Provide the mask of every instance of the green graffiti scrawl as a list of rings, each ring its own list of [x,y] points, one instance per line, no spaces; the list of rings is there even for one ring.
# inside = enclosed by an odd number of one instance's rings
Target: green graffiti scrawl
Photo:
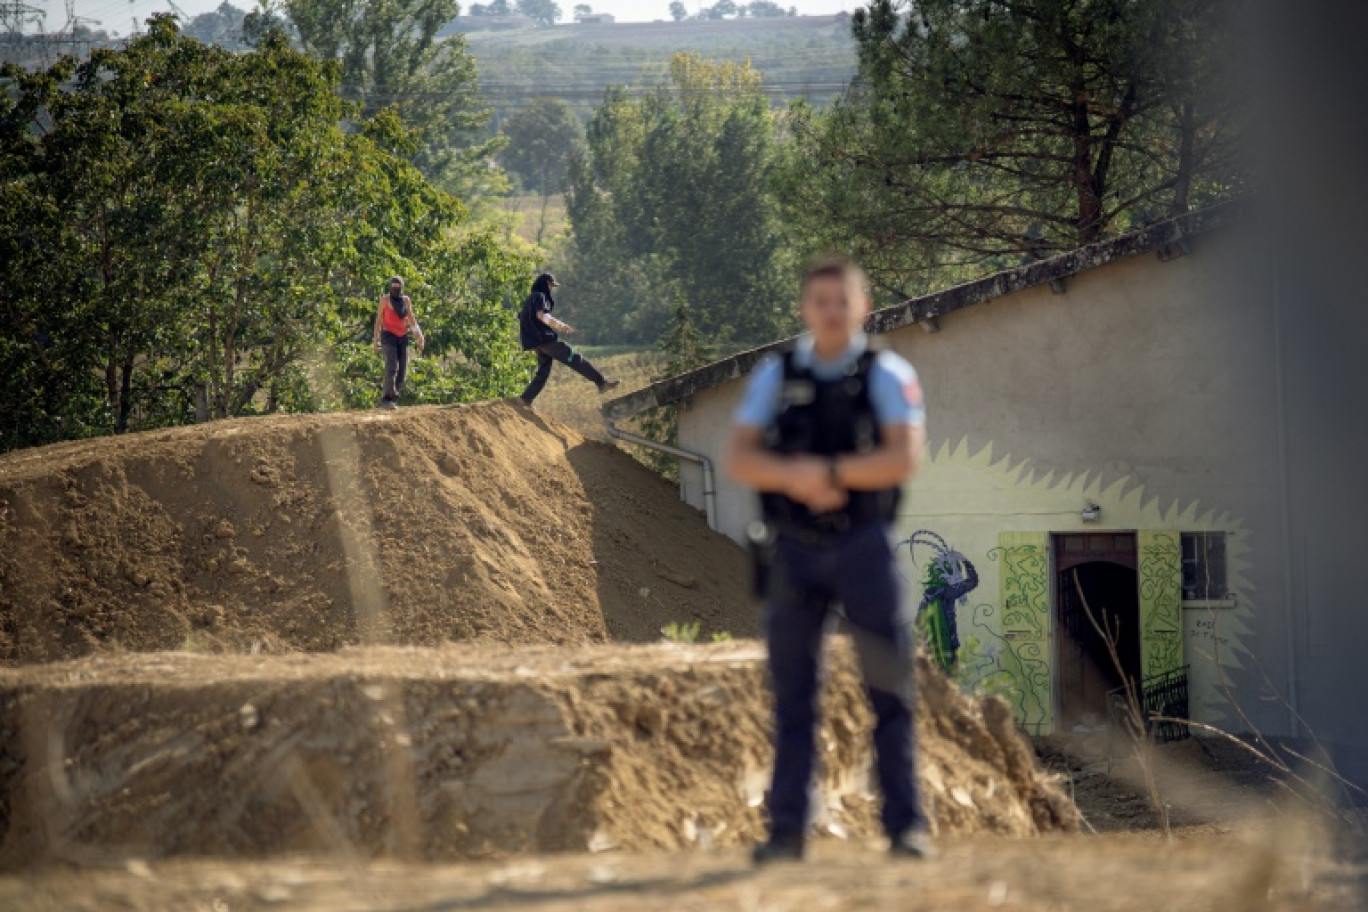
[[[988,552],[989,560],[1002,561],[1003,630],[1008,631],[1028,632],[1035,637],[1046,637],[1049,613],[1048,556],[1043,545],[1030,543],[996,547]]]
[[[1052,722],[1052,670],[1048,648],[1051,628],[1048,537],[1045,533],[1027,532],[1005,532],[999,534],[999,546],[989,551],[989,559],[1001,563],[1002,631],[1002,646],[997,662],[1021,693],[1015,703],[1018,722],[1034,731],[1046,731]]]
[[[1179,669],[1183,664],[1182,635],[1182,556],[1180,535],[1176,532],[1143,530],[1138,533],[1139,587],[1142,641],[1142,662],[1144,677],[1150,677]]]

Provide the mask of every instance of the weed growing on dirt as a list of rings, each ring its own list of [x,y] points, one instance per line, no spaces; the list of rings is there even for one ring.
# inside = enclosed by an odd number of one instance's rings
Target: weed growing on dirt
[[[176,651],[197,653],[202,652],[208,652],[212,650],[212,645],[205,636],[197,632],[190,632],[185,638]]]
[[[687,643],[694,643],[698,641],[702,631],[700,621],[692,622],[672,622],[661,628],[661,632],[663,639],[670,642]],[[710,640],[714,643],[724,643],[733,641],[733,635],[727,631],[716,631],[710,634]]]
[[[671,642],[684,643],[696,643],[701,632],[701,623],[697,621],[690,622],[672,622],[661,628],[661,633],[664,639]]]

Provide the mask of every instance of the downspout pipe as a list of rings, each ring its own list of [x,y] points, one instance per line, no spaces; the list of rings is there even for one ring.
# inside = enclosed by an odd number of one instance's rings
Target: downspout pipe
[[[605,415],[604,420],[607,432],[613,438],[667,454],[697,464],[703,469],[705,510],[708,527],[717,532],[715,475],[713,463],[706,455],[649,439],[618,428],[612,419]]]

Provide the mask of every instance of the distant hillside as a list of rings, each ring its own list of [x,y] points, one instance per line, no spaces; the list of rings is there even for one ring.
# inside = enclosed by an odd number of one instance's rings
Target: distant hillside
[[[776,104],[803,97],[821,105],[839,96],[855,73],[857,59],[847,14],[644,23],[572,24],[541,27],[522,17],[459,17],[443,29],[439,38],[463,33],[478,64],[481,87],[497,113],[492,128],[497,130],[504,116],[534,99],[548,96],[563,99],[586,119],[610,86],[630,86],[639,90],[662,80],[672,54],[693,51],[715,60],[750,61],[763,75],[767,89]],[[83,32],[75,36],[33,35],[16,42],[0,43],[0,61],[13,61],[29,67],[49,65],[62,53],[87,54],[90,48],[118,44],[106,34]],[[244,50],[240,30],[244,11],[224,1],[216,11],[196,16],[185,26],[188,35],[235,50]]]
[[[612,46],[671,48],[681,44],[698,50],[713,45],[734,46],[748,43],[758,47],[766,47],[796,36],[823,36],[838,30],[843,37],[848,35],[849,15],[837,14],[828,16],[806,16],[712,20],[689,19],[679,22],[632,22],[583,24],[571,23],[542,28],[521,17],[460,17],[438,33],[440,38],[464,31],[472,42],[492,42],[506,46],[530,47],[571,43]],[[482,28],[485,21],[498,22],[499,28]]]
[[[584,116],[600,102],[606,89],[613,86],[647,87],[661,80],[674,53],[692,51],[717,60],[750,61],[762,74],[776,104],[800,97],[822,104],[838,96],[854,74],[857,60],[847,15],[704,21],[562,25],[548,28],[518,27],[465,32],[478,63],[482,89],[501,116],[541,95],[564,99]],[[465,17],[448,26],[449,34],[464,31]]]

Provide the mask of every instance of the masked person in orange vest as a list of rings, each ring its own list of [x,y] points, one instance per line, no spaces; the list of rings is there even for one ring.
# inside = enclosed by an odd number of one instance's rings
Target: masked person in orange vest
[[[388,294],[381,297],[374,327],[374,350],[384,356],[383,394],[380,408],[395,409],[406,379],[409,359],[408,350],[410,331],[415,338],[420,355],[425,345],[425,339],[417,320],[412,301],[403,291],[405,283],[400,276],[390,278]]]

